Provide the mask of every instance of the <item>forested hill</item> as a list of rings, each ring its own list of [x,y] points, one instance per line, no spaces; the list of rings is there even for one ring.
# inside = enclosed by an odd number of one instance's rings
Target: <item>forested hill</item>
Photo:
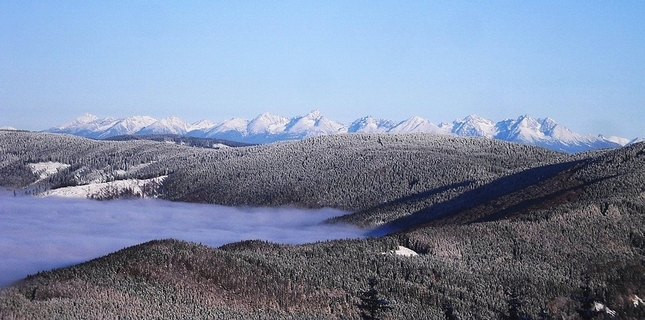
[[[129,141],[125,142],[99,141],[64,135],[20,132],[1,132],[0,185],[33,193],[96,183],[104,183],[127,179],[147,179],[163,177],[162,185],[154,188],[155,195],[174,201],[204,202],[231,205],[270,206],[331,207],[354,211],[373,207],[399,199],[423,193],[441,192],[435,201],[445,200],[509,174],[536,167],[566,161],[571,156],[536,147],[479,138],[466,138],[427,134],[355,134],[324,136],[298,141],[248,147],[213,150],[146,141]],[[54,163],[59,165],[48,176],[35,170],[33,164]]]
[[[220,149],[218,148],[232,147],[251,146],[252,144],[227,140],[212,138],[205,138],[186,136],[175,134],[144,134],[142,135],[120,135],[107,138],[104,140],[117,141],[148,140],[161,142],[172,143],[195,147]]]
[[[582,159],[527,170],[501,178],[477,189],[463,194],[459,199],[454,199],[437,206],[428,206],[412,214],[391,223],[390,228],[403,229],[428,223],[436,225],[462,224],[512,218],[535,219],[547,217],[566,206],[596,205],[605,213],[611,205],[639,207],[645,198],[645,142],[633,145]]]
[[[216,248],[174,240],[149,241],[76,266],[36,274],[0,292],[0,318],[125,318],[306,319],[359,319],[360,295],[369,290],[368,278],[379,280],[375,288],[392,306],[383,319],[444,319],[449,306],[460,319],[502,319],[522,316],[534,319],[579,319],[585,287],[599,310],[596,318],[609,318],[614,311],[617,319],[645,319],[645,273],[645,143],[637,143],[625,148],[572,155],[565,155],[538,148],[482,139],[424,135],[345,135],[320,137],[294,142],[231,149],[209,150],[145,141],[109,142],[31,133],[0,134],[2,182],[15,187],[53,187],[57,181],[71,177],[107,177],[118,180],[121,174],[144,179],[143,174],[167,176],[158,194],[173,200],[255,205],[331,206],[359,211],[343,220],[366,226],[380,225],[387,231],[399,231],[386,236],[355,240],[341,240],[293,246],[246,240]],[[48,161],[66,164],[49,180],[41,180],[29,165]],[[401,256],[393,253],[400,245],[415,250],[418,256]]]

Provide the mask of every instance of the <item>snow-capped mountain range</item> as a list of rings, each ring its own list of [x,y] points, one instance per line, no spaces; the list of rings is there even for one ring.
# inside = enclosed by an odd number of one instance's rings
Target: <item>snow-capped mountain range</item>
[[[174,134],[205,138],[217,138],[249,143],[268,143],[284,140],[296,140],[321,135],[348,133],[404,133],[423,132],[463,136],[483,137],[541,146],[547,148],[571,153],[595,149],[620,147],[636,141],[618,137],[609,137],[577,134],[557,123],[552,118],[536,119],[526,115],[513,119],[508,119],[496,122],[473,115],[447,123],[436,125],[421,117],[413,117],[400,122],[373,118],[369,116],[358,119],[347,125],[333,121],[323,116],[317,109],[306,115],[292,118],[285,117],[268,113],[264,113],[251,120],[235,118],[217,123],[205,120],[190,124],[174,116],[158,120],[148,116],[134,116],[121,119],[109,118],[102,119],[90,114],[86,114],[66,124],[45,130],[47,132],[72,134],[90,138],[101,139],[119,135],[144,134]]]

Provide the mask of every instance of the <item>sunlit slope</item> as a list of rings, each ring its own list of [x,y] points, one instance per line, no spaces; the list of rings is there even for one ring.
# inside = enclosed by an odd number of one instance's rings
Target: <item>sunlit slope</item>
[[[174,158],[182,156],[187,148],[174,145],[149,141],[133,141],[125,142],[99,141],[67,135],[29,132],[0,132],[0,186],[36,193],[51,189],[132,178],[144,179],[161,176],[173,171]],[[41,176],[30,168],[30,164],[51,163],[60,164],[59,169],[45,176]]]
[[[479,138],[466,138],[426,134],[385,135],[381,134],[347,134],[312,138],[301,141],[235,149],[236,155],[222,161],[212,162],[192,162],[178,170],[165,181],[166,198],[173,200],[197,202],[211,202],[230,205],[272,206],[293,205],[305,207],[317,207],[326,206],[350,210],[360,210],[380,205],[404,197],[448,187],[451,196],[510,173],[567,159],[566,155],[540,148]]]
[[[21,132],[0,132],[0,185],[20,190],[27,193],[37,193],[52,189],[129,179],[146,179],[164,177],[163,185],[154,190],[156,195],[175,201],[201,202],[231,205],[320,207],[331,207],[349,210],[360,210],[374,207],[409,196],[442,190],[442,199],[447,199],[503,176],[530,168],[563,161],[571,156],[536,147],[478,138],[466,138],[427,134],[352,134],[316,137],[300,141],[236,148],[214,150],[148,141],[129,141],[125,142],[99,141],[65,135]],[[28,165],[49,162],[60,165],[53,173],[43,180]],[[415,212],[404,210],[388,219]]]

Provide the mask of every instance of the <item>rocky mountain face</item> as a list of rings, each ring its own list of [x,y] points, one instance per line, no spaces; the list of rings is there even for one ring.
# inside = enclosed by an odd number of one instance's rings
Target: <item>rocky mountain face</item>
[[[201,138],[211,138],[231,140],[247,143],[260,144],[286,140],[298,140],[314,136],[349,133],[430,133],[474,137],[483,137],[506,141],[540,146],[553,150],[574,153],[590,150],[621,147],[630,143],[630,139],[578,134],[549,118],[537,119],[524,115],[514,119],[508,119],[496,122],[473,115],[447,123],[435,124],[426,119],[416,116],[400,122],[374,118],[369,116],[358,119],[347,125],[326,118],[317,109],[303,116],[289,118],[269,113],[264,113],[251,120],[235,118],[217,123],[205,120],[190,124],[174,116],[158,120],[148,116],[135,116],[121,119],[109,118],[101,119],[89,113],[65,124],[44,131],[56,133],[64,133],[98,139],[102,139],[120,135],[175,134]]]

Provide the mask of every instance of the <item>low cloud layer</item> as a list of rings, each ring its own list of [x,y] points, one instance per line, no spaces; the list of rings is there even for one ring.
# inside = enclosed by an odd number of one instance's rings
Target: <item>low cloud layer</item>
[[[335,239],[363,237],[368,232],[351,226],[321,224],[323,220],[346,213],[332,209],[306,210],[287,208],[245,208],[198,204],[178,203],[152,199],[140,200],[94,201],[85,199],[16,197],[6,192],[0,192],[0,286],[4,286],[33,273],[83,262],[129,246],[155,239],[173,238],[217,246],[241,240],[259,239],[282,243],[294,244]]]

